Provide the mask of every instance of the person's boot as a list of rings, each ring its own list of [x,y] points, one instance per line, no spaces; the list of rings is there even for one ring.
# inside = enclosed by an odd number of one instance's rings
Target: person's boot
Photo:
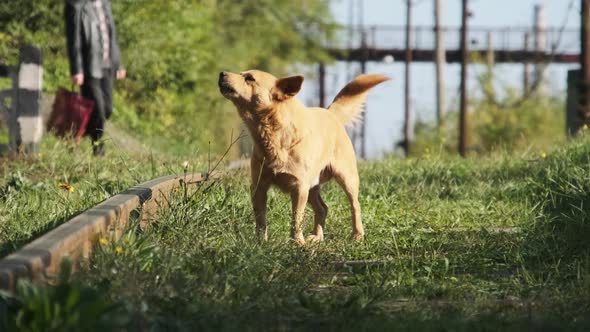
[[[93,142],[92,147],[93,145],[93,155],[96,156],[104,156],[106,152],[105,147],[103,142]]]

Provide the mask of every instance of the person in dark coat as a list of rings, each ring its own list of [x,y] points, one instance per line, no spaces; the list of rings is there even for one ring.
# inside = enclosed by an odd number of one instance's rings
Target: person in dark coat
[[[121,57],[117,40],[115,25],[109,0],[65,0],[64,14],[65,18],[65,28],[71,79],[74,85],[80,86],[82,96],[95,101],[95,106],[89,121],[86,134],[92,139],[93,153],[97,157],[105,154],[105,148],[101,138],[103,134],[106,120],[111,116],[113,108],[112,99],[113,79],[125,79],[126,72],[121,63]]]

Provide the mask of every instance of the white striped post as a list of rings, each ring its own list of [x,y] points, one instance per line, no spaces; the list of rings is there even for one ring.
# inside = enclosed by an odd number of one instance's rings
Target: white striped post
[[[32,153],[38,152],[43,132],[43,124],[40,111],[42,92],[43,71],[42,66],[42,57],[40,49],[26,44],[20,51],[20,62],[18,70],[18,76],[16,105],[16,121],[18,124],[18,132],[13,147],[17,149],[24,149],[25,152]]]
[[[12,83],[12,88],[5,90],[0,90],[0,113],[9,130],[9,140],[10,146],[7,147],[12,149],[12,141],[16,142],[18,122],[17,124],[16,120],[15,101],[17,97],[17,83],[16,70],[12,67],[4,64],[0,64],[0,77],[6,77],[11,79]],[[4,153],[4,146],[0,146],[0,153]],[[11,103],[7,103],[9,99]]]

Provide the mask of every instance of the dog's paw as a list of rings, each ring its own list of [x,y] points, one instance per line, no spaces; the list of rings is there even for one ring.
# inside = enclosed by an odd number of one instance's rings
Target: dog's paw
[[[312,243],[316,242],[320,242],[323,241],[323,236],[312,234],[313,235],[309,235],[306,240],[308,241],[306,242],[312,242]]]
[[[299,235],[301,236],[296,236],[292,238],[292,240],[296,245],[300,246],[304,246],[305,244],[305,240],[303,236],[304,235]]]
[[[257,233],[257,237],[259,242],[261,243],[269,241],[268,240],[268,236],[266,232],[264,233]]]
[[[305,242],[306,243],[304,239],[302,238],[300,239],[293,239],[294,242],[297,246],[301,247],[305,246]]]
[[[353,233],[351,237],[352,240],[357,241],[362,241],[364,238],[364,233]]]

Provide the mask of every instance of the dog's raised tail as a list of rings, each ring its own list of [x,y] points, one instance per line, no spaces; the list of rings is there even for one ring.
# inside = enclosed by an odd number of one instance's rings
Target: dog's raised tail
[[[370,89],[377,85],[390,79],[389,77],[379,74],[364,74],[357,77],[343,88],[337,95],[332,103],[328,108],[328,110],[334,113],[339,119],[343,125],[347,125],[356,122],[360,120],[360,116],[363,110],[362,106]]]

